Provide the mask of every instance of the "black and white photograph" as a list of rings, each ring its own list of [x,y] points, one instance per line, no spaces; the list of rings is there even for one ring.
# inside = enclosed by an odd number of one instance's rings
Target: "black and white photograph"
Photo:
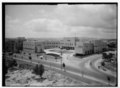
[[[2,30],[3,34],[2,59],[2,79],[3,85],[1,86],[8,87],[118,87],[118,58],[117,56],[118,52],[117,46],[118,38],[118,3],[114,2],[110,3],[111,2],[103,3],[105,2],[79,3],[72,2],[44,3],[39,3],[41,2],[35,3],[18,3],[2,2],[2,26],[3,24]]]

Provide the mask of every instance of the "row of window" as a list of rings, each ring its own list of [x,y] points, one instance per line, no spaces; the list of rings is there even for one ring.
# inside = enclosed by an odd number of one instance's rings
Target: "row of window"
[[[42,44],[59,44],[61,43],[53,42],[48,42],[46,43],[46,42]]]
[[[89,50],[91,51],[85,51],[85,54],[90,54],[94,53],[93,50]]]
[[[67,47],[64,46],[61,48],[69,50],[74,50],[74,47]]]
[[[69,45],[73,46],[75,44],[71,43],[61,43],[61,45]]]
[[[46,49],[51,48],[55,48],[59,46],[46,46],[44,48]]]

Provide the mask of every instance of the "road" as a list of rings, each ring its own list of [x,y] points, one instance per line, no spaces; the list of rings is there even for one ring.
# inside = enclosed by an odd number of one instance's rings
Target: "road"
[[[79,74],[80,75],[76,74],[76,70],[78,72],[76,69],[72,68],[71,67],[69,71],[69,67],[66,68],[66,71],[62,70],[64,69],[61,70],[61,66],[57,64],[58,65],[51,63],[51,65],[51,67],[49,62],[46,62],[41,60],[37,61],[39,60],[32,60],[32,62],[29,60],[22,59],[18,58],[13,58],[15,59],[20,61],[20,60],[30,63],[30,62],[36,64],[41,63],[39,64],[44,64],[45,68],[48,69],[53,70],[57,72],[70,77],[75,79],[76,80],[77,80],[84,83],[84,85],[85,83],[87,87],[87,85],[92,86],[109,86],[107,85],[102,83],[88,78],[87,77],[83,77]]]
[[[101,59],[101,55],[95,55],[97,56],[94,55],[92,56],[91,56],[88,58],[86,58],[82,61],[81,61],[79,65],[81,70],[87,75],[89,75],[101,80],[105,81],[103,82],[108,82],[107,76],[108,77],[109,75],[110,79],[110,84],[114,84],[115,86],[116,82],[116,77],[113,76],[108,74],[101,71],[95,67],[95,62],[100,59]]]
[[[68,65],[66,68],[66,69],[71,70],[75,72],[82,73],[83,75],[87,75],[93,77],[102,81],[106,83],[108,83],[112,85],[116,85],[116,81],[117,81],[115,74],[116,76],[116,72],[114,75],[111,75],[102,71],[99,70],[95,65],[96,62],[102,58],[101,54],[92,55],[88,57],[82,59],[82,60],[74,62],[76,61],[74,61],[73,60],[71,64],[70,62],[69,64],[68,59],[70,56],[69,54],[63,54],[63,62],[67,65]],[[71,58],[74,60],[75,60],[76,57],[72,56]],[[110,79],[109,83],[108,81],[108,76]],[[78,65],[80,66],[77,66]],[[71,66],[73,67],[70,67]],[[76,68],[73,68],[74,67]]]
[[[73,60],[77,58],[73,56],[72,56],[69,54],[64,54],[62,55],[63,59],[62,57],[63,60],[62,60],[66,65],[65,70],[66,68],[66,72],[62,71],[61,68],[61,63],[57,62],[57,63],[52,61],[46,60],[41,60],[40,58],[34,57],[33,56],[34,60],[33,58],[32,61],[37,63],[41,63],[48,66],[49,70],[51,65],[57,72],[58,72],[71,77],[81,81],[85,82],[89,84],[96,83],[96,84],[105,86],[109,84],[108,83],[107,77],[109,76],[111,80],[110,80],[111,82],[110,83],[111,85],[115,85],[116,83],[116,79],[115,77],[108,74],[106,74],[98,70],[95,66],[96,61],[100,59],[102,57],[99,55],[92,55],[88,57],[84,58],[81,60],[77,59],[79,60]],[[71,59],[71,60],[69,59],[70,57]]]

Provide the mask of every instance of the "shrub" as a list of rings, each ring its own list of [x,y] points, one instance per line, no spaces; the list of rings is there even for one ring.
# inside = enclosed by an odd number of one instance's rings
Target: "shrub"
[[[6,75],[8,71],[8,68],[9,67],[5,66],[5,71],[4,69],[5,73]]]
[[[102,64],[100,65],[105,66],[105,63],[103,62],[100,63]]]
[[[37,64],[33,70],[33,72],[37,75],[39,75],[42,79],[42,76],[44,72],[44,66],[42,64],[40,65]]]
[[[32,58],[33,57],[29,56],[29,60],[32,60]]]
[[[13,66],[17,66],[17,64],[16,60],[13,60],[12,64],[13,62]]]
[[[102,57],[103,59],[107,59],[107,54],[106,53],[102,53]]]
[[[11,68],[15,66],[17,66],[17,64],[16,60],[6,60],[5,65],[5,75],[7,73],[9,68]]]
[[[17,64],[16,60],[7,60],[5,65],[7,66],[5,67],[11,68],[9,67],[17,66]]]

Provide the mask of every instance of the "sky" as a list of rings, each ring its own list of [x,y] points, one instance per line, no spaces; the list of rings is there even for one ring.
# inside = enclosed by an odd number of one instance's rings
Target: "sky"
[[[116,38],[117,24],[117,6],[114,4],[76,4],[72,5],[64,4],[60,4],[56,5],[6,5],[5,8],[5,37],[10,38],[20,37],[33,38],[53,38],[72,37],[80,37],[99,38]]]

